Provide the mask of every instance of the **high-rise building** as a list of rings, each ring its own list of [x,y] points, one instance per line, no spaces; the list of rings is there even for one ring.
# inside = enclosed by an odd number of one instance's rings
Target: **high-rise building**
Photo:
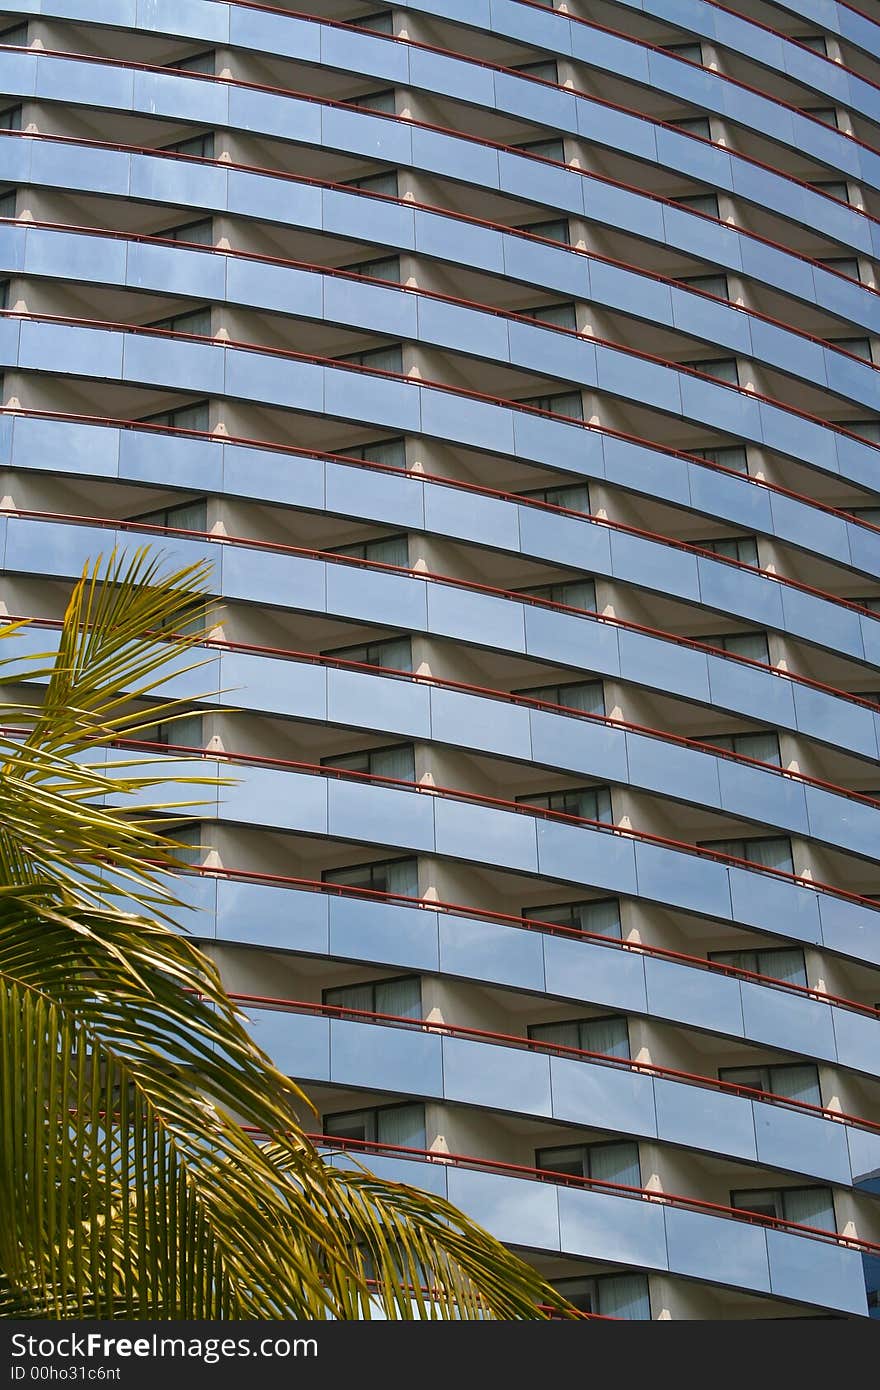
[[[309,1085],[328,1141],[367,1155],[378,1170],[440,1191],[528,1256],[585,1311],[621,1318],[787,1318],[876,1315],[880,1229],[880,870],[880,294],[880,23],[841,0],[566,0],[397,0],[385,10],[348,0],[311,0],[310,13],[234,0],[2,0],[0,137],[3,601],[6,612],[55,620],[84,559],[151,538],[175,561],[208,557],[218,602],[198,684],[241,708],[154,730],[235,776],[210,819],[184,825],[196,924],[278,1063]]]

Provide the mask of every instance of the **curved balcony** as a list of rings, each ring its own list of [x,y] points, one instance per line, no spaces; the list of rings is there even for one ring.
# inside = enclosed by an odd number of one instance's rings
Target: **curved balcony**
[[[566,1049],[542,1051],[523,1039],[499,1037],[449,1025],[369,1016],[334,1016],[338,1011],[295,1001],[254,1000],[239,996],[255,1037],[282,1070],[312,1084],[332,1085],[343,1090],[414,1096],[423,1100],[608,1132],[719,1156],[743,1163],[798,1173],[844,1186],[851,1182],[846,1130],[856,1128],[788,1108],[788,1104],[711,1090],[710,1080],[591,1054],[564,1056]],[[825,1240],[870,1251],[880,1248],[858,1237],[825,1232]],[[702,1088],[697,1111],[694,1090]]]
[[[868,1315],[861,1251],[815,1240],[788,1230],[740,1222],[721,1210],[707,1211],[686,1203],[682,1207],[653,1193],[636,1194],[554,1183],[539,1175],[457,1155],[435,1157],[426,1152],[369,1150],[368,1166],[383,1177],[427,1187],[470,1214],[505,1243],[524,1249],[558,1253],[584,1259],[613,1262],[629,1267],[673,1274],[862,1317]],[[348,1167],[353,1160],[341,1155],[328,1160]]]
[[[243,53],[310,63],[366,78],[504,113],[576,137],[595,138],[593,111],[598,107],[620,122],[648,120],[640,111],[596,99],[580,89],[529,76],[485,59],[477,60],[402,36],[382,35],[352,25],[300,13],[289,14],[267,5],[224,3],[217,14],[216,1],[197,0],[189,8],[188,37],[198,43],[227,45]],[[694,64],[632,38],[589,23],[589,41],[557,50],[590,68],[657,90],[753,130],[856,179],[880,188],[880,155],[868,146],[841,134],[789,103],[768,96],[728,76]],[[91,0],[56,5],[44,0],[39,17],[106,25],[106,11]],[[136,25],[119,16],[117,27],[145,34],[179,35],[170,9],[138,15]],[[32,13],[30,4],[10,3],[11,12]],[[534,43],[540,36],[533,31],[527,37]],[[602,125],[602,138],[608,138],[607,126]],[[665,164],[665,150],[656,149]]]
[[[151,531],[168,537],[163,553],[183,565],[205,560],[213,566],[212,589],[226,599],[374,624],[515,654],[632,684],[797,732],[864,757],[877,758],[877,706],[796,674],[638,625],[471,582],[290,547],[235,543],[230,537],[198,539],[162,528]],[[90,557],[152,528],[91,518],[6,513],[0,520],[4,567],[13,574],[76,579]]]
[[[225,211],[243,221],[260,221],[287,227],[310,227],[402,249],[412,248],[431,258],[447,259],[454,245],[456,262],[515,278],[551,284],[562,293],[578,293],[583,281],[584,252],[440,207],[351,190],[342,185],[228,161],[222,163],[134,146],[31,132],[0,131],[0,177],[5,181],[117,197],[190,209],[194,214]],[[679,251],[814,305],[833,304],[834,314],[872,332],[880,333],[880,295],[869,287],[784,246],[671,201],[607,180],[590,184],[589,198],[564,209],[569,215]]]

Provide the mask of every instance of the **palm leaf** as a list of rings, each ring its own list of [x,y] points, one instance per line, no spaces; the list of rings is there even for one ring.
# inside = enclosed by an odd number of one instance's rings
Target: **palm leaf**
[[[178,784],[216,787],[216,780],[170,773],[162,762],[112,758],[105,745],[144,724],[131,702],[159,692],[172,670],[193,670],[197,634],[157,638],[186,619],[204,596],[206,575],[199,566],[166,576],[144,553],[95,565],[73,590],[54,664],[35,656],[29,674],[45,683],[45,701],[30,708],[7,706],[21,733],[0,735],[0,1289],[0,1316],[73,1316],[291,1318],[366,1317],[379,1306],[388,1317],[535,1317],[538,1302],[566,1306],[530,1269],[448,1204],[427,1194],[323,1163],[296,1116],[308,1101],[251,1040],[212,963],[166,917],[179,906],[167,871],[178,863],[161,827],[186,801],[149,801],[149,794]],[[182,702],[164,700],[170,714],[189,712]]]

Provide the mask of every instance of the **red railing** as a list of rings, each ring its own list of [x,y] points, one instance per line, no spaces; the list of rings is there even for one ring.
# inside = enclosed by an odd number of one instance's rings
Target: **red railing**
[[[678,1069],[565,1045],[444,1023],[298,1000],[289,1000],[232,991],[229,997],[239,1003],[273,1011],[317,1016],[372,1025],[389,1026],[451,1038],[493,1043],[518,1050],[598,1064],[641,1074],[679,1081],[741,1097],[810,1113],[819,1118],[880,1134],[880,1123],[774,1093]]]
[[[300,772],[306,775],[384,786],[408,792],[510,811],[525,816],[593,829],[622,838],[655,845],[721,864],[772,876],[782,881],[878,910],[878,903],[870,898],[813,878],[776,868],[757,864],[740,857],[655,834],[519,802],[435,784],[412,781],[300,761],[195,748],[189,745],[162,744],[134,739],[119,739],[110,746],[126,749],[140,749],[165,755],[179,753],[198,756],[203,761],[229,762],[235,765],[254,766]]]
[[[877,707],[873,702],[806,676],[778,669],[753,658],[725,651],[694,639],[626,620],[563,604],[530,594],[460,579],[456,577],[353,557],[272,542],[245,540],[228,535],[218,536],[205,532],[106,518],[14,508],[3,509],[7,517],[63,523],[69,525],[195,539],[221,545],[242,545],[252,549],[290,555],[399,576],[425,583],[435,583],[575,616],[585,620],[669,642],[674,645],[720,657],[764,672],[786,681],[820,691],[873,710]],[[874,620],[880,620],[880,616],[866,609],[856,609]],[[271,648],[258,647],[253,650],[271,651]]]
[[[339,359],[290,349],[267,346],[257,342],[227,338],[219,340],[209,336],[109,320],[93,319],[60,314],[34,313],[13,309],[0,310],[1,318],[88,328],[134,336],[145,336],[204,344],[224,350],[234,349],[283,360],[302,362],[393,381],[411,388],[423,388],[560,421],[603,434],[613,434],[580,419],[559,415],[514,399],[501,397],[425,377],[413,377],[392,371],[366,367]],[[598,339],[588,340],[631,357],[636,357],[716,385],[750,400],[765,403],[785,413],[841,435],[872,451],[880,452],[880,446],[852,432],[846,426],[799,410],[783,402],[712,377],[688,365],[633,352]],[[655,448],[650,442],[639,440],[650,448]],[[284,409],[283,404],[275,404],[273,408]],[[614,432],[616,437],[628,438],[621,433]],[[576,389],[590,389],[586,383]]]
[[[135,63],[122,59],[44,48],[37,50],[15,45],[5,45],[7,51],[96,65],[164,75],[176,75],[192,80],[281,96],[328,108],[349,110],[356,109],[356,99],[334,100],[301,90],[216,76],[212,74],[171,69],[163,65]],[[637,111],[632,111],[604,100],[593,98],[599,105],[622,112],[648,124],[665,128],[674,133],[717,149],[730,159],[754,166],[813,195],[839,201],[803,180],[751,156],[718,145]],[[612,182],[583,169],[534,155],[520,148],[433,123],[418,120],[406,118],[407,126],[436,133],[501,152],[526,156],[600,182]],[[400,116],[361,107],[362,113],[380,120],[400,123]],[[848,211],[870,222],[880,223],[879,219],[864,209],[846,205]],[[284,137],[269,134],[267,138],[284,139],[295,143],[294,133]],[[755,200],[745,199],[766,211],[777,211]],[[40,95],[42,99],[54,99],[50,89]],[[735,196],[745,196],[740,189]],[[579,138],[575,132],[571,138]]]
[[[880,1009],[811,987],[777,979],[735,966],[637,941],[627,941],[525,916],[518,916],[432,898],[412,897],[404,894],[257,871],[194,867],[186,872],[201,878],[247,882],[319,893],[332,897],[348,898],[464,917],[510,928],[584,942],[614,950],[646,955],[796,994],[831,1007],[840,1007],[880,1020]]]
[[[579,1177],[502,1161],[447,1152],[359,1140],[353,1140],[313,1133],[307,1136],[318,1147],[346,1152],[351,1151],[377,1156],[385,1155],[429,1163],[437,1163],[591,1191],[597,1191],[624,1198],[651,1202],[743,1222],[823,1241],[869,1254],[880,1253],[880,1244],[859,1238],[696,1198],[584,1177]]]
[[[352,661],[319,653],[266,647],[211,638],[199,645],[206,647],[258,655],[267,654],[319,666],[393,678],[479,696],[530,709],[541,710],[600,724],[604,727],[637,734],[759,770],[784,779],[816,788],[874,808],[880,808],[880,798],[802,772],[770,763],[706,742],[612,716],[581,710],[554,702],[431,675],[427,676],[394,668]],[[54,620],[7,615],[7,620],[57,630],[61,624]]]
[[[282,182],[326,189],[437,214],[465,224],[482,227],[531,240],[570,254],[586,257],[591,254],[584,249],[562,244],[515,227],[412,199],[357,189],[348,184],[288,173],[276,169],[223,159],[222,168],[274,178]],[[581,170],[576,170],[584,176],[681,211],[774,250],[852,285],[851,278],[811,257],[790,247],[742,227],[733,225],[650,191]],[[214,166],[218,161],[193,155],[185,155],[175,151],[86,138],[27,131],[0,130],[0,138],[8,136],[56,143],[178,160],[201,166]],[[880,289],[859,282],[858,288],[867,295],[880,295]],[[201,216],[211,216],[211,209],[199,208]],[[540,156],[527,156],[540,161]]]
[[[679,55],[671,53],[659,45],[637,37],[632,34],[571,13],[550,9],[557,17],[625,41],[633,45],[685,63],[706,73],[710,76],[737,88],[750,92],[808,119],[817,120],[810,113],[782,99],[768,94],[750,84],[726,74],[705,67]],[[362,28],[357,20],[340,21],[278,6],[273,6],[253,0],[235,0],[236,7],[252,9],[276,14],[289,15],[300,20],[317,22],[328,27],[351,29],[377,37],[427,51],[457,58],[477,66],[525,77],[516,67],[512,69],[467,55],[462,55],[455,51],[396,35],[380,34],[375,31]],[[742,15],[736,16],[753,26],[766,30],[782,40],[793,43],[800,48],[805,48],[798,40]],[[868,78],[864,78],[846,65],[834,63],[835,69],[850,73],[871,87],[880,85]],[[571,61],[590,65],[590,60],[582,55],[563,54],[555,50],[543,50]],[[519,0],[519,2],[547,13],[549,7],[538,0]],[[799,81],[786,72],[788,80]],[[611,73],[625,78],[630,75]],[[724,5],[715,5],[716,8],[725,9]],[[429,12],[428,19],[437,17]],[[762,132],[773,137],[773,132]],[[555,86],[560,84],[544,83],[550,86]],[[561,87],[566,92],[572,89]],[[812,50],[805,50],[816,56]],[[730,118],[736,120],[735,113]],[[724,118],[729,118],[725,111]],[[706,1],[714,4],[714,0]],[[460,22],[457,16],[455,22]]]
[[[345,268],[226,247],[222,248],[156,236],[117,231],[74,223],[60,223],[34,219],[23,222],[14,217],[0,219],[0,223],[18,227],[24,233],[34,227],[139,244],[175,247],[183,245],[202,254],[302,270],[330,278],[348,280],[408,296],[471,309],[502,320],[520,323],[626,353],[632,356],[714,381],[720,380],[700,371],[690,364],[641,352],[617,341],[535,319],[528,311],[511,311],[488,303],[388,280],[379,283],[368,275]],[[591,251],[584,251],[585,257],[721,305],[735,313],[764,322],[860,365],[869,371],[880,372],[880,366],[821,337],[793,327],[784,321],[673,279]],[[603,306],[628,318],[635,316],[631,310],[608,304]],[[755,399],[779,402],[750,390],[744,393]],[[755,359],[785,373],[788,369],[778,363]],[[730,350],[708,337],[705,343],[724,351]],[[293,311],[278,307],[274,312],[293,317]],[[40,278],[40,272],[25,271],[27,278]],[[828,390],[824,383],[813,383]]]

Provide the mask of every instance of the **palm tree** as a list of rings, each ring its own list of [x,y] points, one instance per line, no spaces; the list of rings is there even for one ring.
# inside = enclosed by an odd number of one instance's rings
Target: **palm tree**
[[[173,816],[196,805],[207,777],[171,775],[164,763],[112,747],[157,721],[184,718],[189,706],[167,695],[169,678],[197,668],[200,634],[191,632],[194,604],[204,619],[207,572],[197,565],[169,574],[145,551],[94,563],[73,590],[55,651],[34,651],[47,637],[33,626],[10,620],[0,631],[10,653],[0,665],[9,698],[0,708],[0,1209],[0,1315],[21,1317],[278,1318],[450,1317],[537,1318],[542,1304],[570,1311],[536,1273],[449,1204],[420,1191],[324,1163],[297,1118],[308,1099],[252,1042],[213,965],[172,921],[177,910]],[[31,705],[35,682],[44,696]]]

